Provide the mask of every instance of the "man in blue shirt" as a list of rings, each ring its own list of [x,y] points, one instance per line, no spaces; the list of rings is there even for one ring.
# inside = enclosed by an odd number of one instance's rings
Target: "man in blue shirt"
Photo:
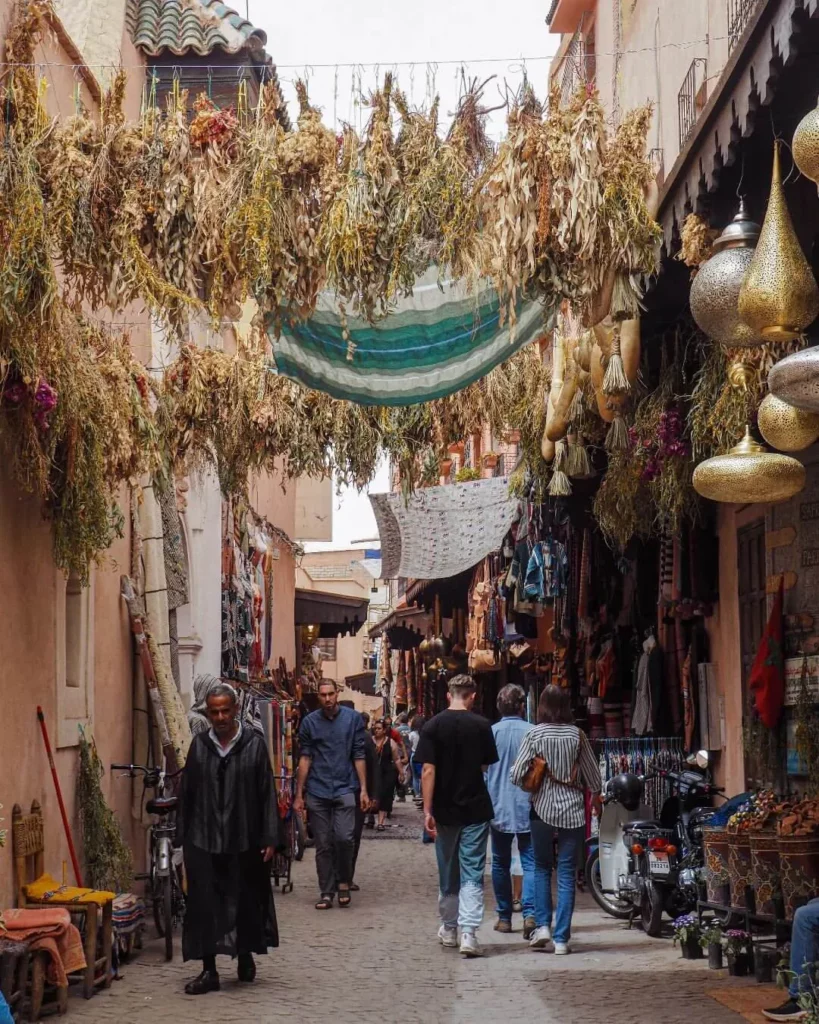
[[[487,786],[492,800],[494,815],[491,825],[492,855],[492,878],[498,917],[494,930],[506,933],[511,932],[513,907],[511,873],[512,844],[516,836],[523,872],[522,898],[524,921],[524,938],[530,938],[535,928],[533,893],[534,863],[530,829],[530,795],[510,781],[510,771],[516,760],[523,737],[533,727],[523,720],[525,693],[519,686],[511,684],[501,688],[496,703],[502,719],[492,727],[499,758],[487,771]]]
[[[306,804],[309,813],[316,850],[316,864],[320,895],[315,909],[330,910],[337,891],[339,907],[350,907],[355,839],[356,805],[365,811],[369,806],[366,772],[364,724],[356,710],[339,705],[337,684],[331,680],[322,680],[318,693],[321,708],[305,717],[299,733],[300,755],[293,808],[296,813],[302,813]]]

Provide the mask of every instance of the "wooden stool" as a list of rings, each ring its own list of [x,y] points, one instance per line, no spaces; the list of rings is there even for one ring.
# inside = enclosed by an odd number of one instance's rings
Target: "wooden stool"
[[[113,899],[100,904],[96,902],[78,902],[76,898],[62,900],[58,896],[40,900],[28,897],[26,887],[44,876],[44,835],[42,811],[38,802],[33,801],[30,814],[24,815],[19,805],[13,805],[12,820],[15,886],[18,907],[40,907],[49,906],[64,907],[79,918],[79,927],[83,935],[86,966],[83,981],[83,993],[86,999],[91,998],[97,987],[109,988],[111,984],[111,965],[113,934],[112,919]],[[94,893],[92,889],[77,889],[81,895]]]

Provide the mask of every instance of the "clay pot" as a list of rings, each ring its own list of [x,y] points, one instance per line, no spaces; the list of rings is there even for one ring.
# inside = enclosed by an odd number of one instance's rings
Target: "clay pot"
[[[819,835],[809,837],[779,837],[778,843],[781,867],[781,882],[786,920],[792,920],[796,909],[814,897],[819,887]]]
[[[728,866],[731,902],[732,909],[746,910],[746,889],[752,885],[751,856],[750,840],[747,832],[730,836],[728,862]]]
[[[775,831],[749,832],[751,859],[751,884],[755,892],[757,913],[766,916],[775,916],[777,899],[781,897],[780,873],[781,869],[778,840]]]
[[[729,879],[729,865],[730,836],[726,829],[703,829],[703,835],[707,896],[708,902],[723,905],[730,900]]]

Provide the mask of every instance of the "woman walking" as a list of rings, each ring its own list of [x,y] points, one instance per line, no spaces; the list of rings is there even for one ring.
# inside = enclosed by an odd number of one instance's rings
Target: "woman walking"
[[[534,905],[536,929],[530,941],[530,947],[543,950],[553,941],[555,954],[564,955],[570,952],[571,923],[575,900],[575,875],[579,852],[585,837],[585,808],[584,789],[588,789],[599,808],[601,781],[599,766],[587,737],[574,725],[569,692],[557,686],[548,686],[543,690],[538,707],[538,725],[525,736],[510,776],[515,785],[522,785],[526,776],[542,776],[542,781],[532,796],[530,819],[535,866],[534,877]],[[555,844],[557,848],[557,908],[553,914],[552,880]]]
[[[402,767],[402,763],[398,744],[391,739],[387,723],[384,719],[379,719],[374,725],[374,736],[380,771],[378,816],[377,831],[384,831],[386,818],[392,811],[396,787]]]

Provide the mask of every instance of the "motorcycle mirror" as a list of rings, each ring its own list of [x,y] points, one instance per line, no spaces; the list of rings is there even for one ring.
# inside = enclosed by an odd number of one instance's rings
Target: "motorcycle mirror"
[[[699,750],[695,756],[695,760],[698,767],[704,770],[708,768],[710,761],[710,755],[708,751],[704,750]]]

